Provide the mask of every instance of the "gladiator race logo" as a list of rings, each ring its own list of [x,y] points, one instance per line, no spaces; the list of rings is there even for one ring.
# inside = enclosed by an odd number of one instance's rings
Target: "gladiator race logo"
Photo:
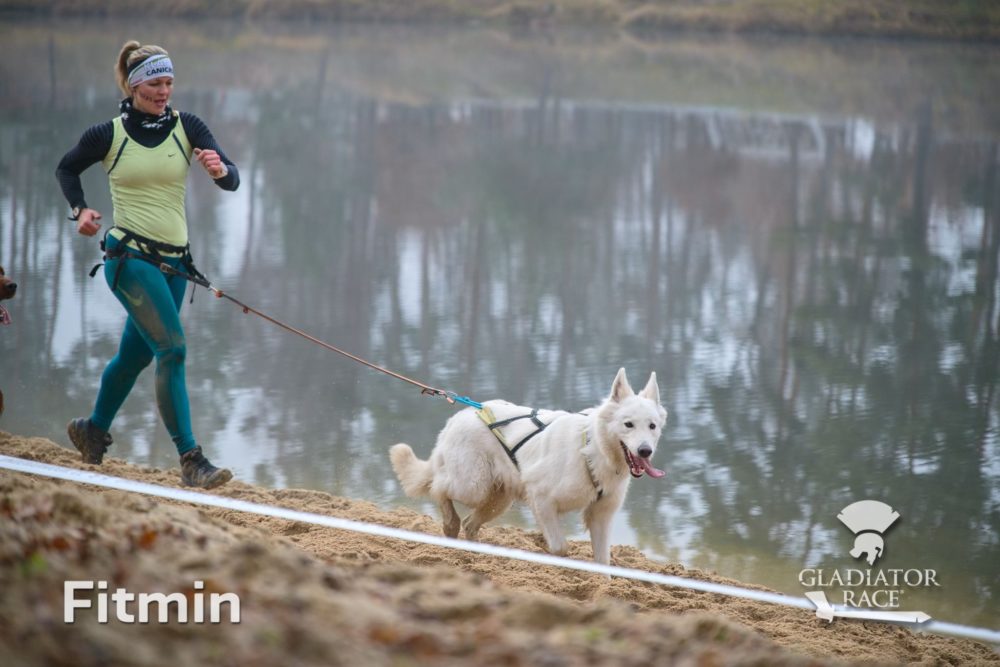
[[[837,518],[853,532],[856,536],[854,547],[849,554],[856,559],[864,555],[869,566],[873,566],[876,560],[884,554],[884,541],[883,536],[886,530],[899,518],[899,514],[889,506],[879,501],[869,500],[854,502],[839,513]]]
[[[855,535],[853,546],[848,552],[853,559],[865,559],[868,569],[853,568],[832,570],[807,568],[799,572],[799,581],[805,588],[818,589],[806,592],[807,598],[816,605],[818,617],[831,622],[835,616],[900,622],[923,623],[931,617],[922,611],[899,611],[902,596],[909,588],[938,587],[936,570],[929,569],[882,568],[874,569],[875,563],[886,555],[885,534],[901,516],[891,506],[877,500],[864,500],[850,504],[838,513],[837,518]],[[840,589],[842,605],[835,607],[827,597],[828,589]],[[832,598],[838,598],[834,590],[829,590]]]

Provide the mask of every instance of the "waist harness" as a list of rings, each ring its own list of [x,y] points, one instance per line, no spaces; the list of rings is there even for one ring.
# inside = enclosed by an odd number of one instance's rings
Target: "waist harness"
[[[123,227],[115,226],[110,229],[117,229],[124,234],[116,247],[109,249],[107,245],[107,236],[110,230],[106,231],[100,243],[100,247],[104,254],[104,261],[120,259],[111,286],[112,291],[117,289],[120,276],[126,260],[131,259],[139,259],[159,266],[164,260],[162,253],[170,253],[181,256],[181,262],[188,274],[207,282],[207,278],[195,267],[189,244],[178,246],[158,241],[144,236]],[[93,278],[104,262],[95,265],[88,274]],[[129,247],[128,243],[134,243],[139,250],[137,255],[135,250]],[[195,295],[192,289],[191,302]]]

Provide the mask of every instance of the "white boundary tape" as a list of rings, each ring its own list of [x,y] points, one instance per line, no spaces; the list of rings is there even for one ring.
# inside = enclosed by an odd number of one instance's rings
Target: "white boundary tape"
[[[93,472],[0,455],[0,467],[14,471],[126,491],[186,502],[313,524],[348,531],[396,539],[582,571],[776,604],[815,611],[814,605],[806,599],[693,579],[554,556],[547,554],[449,538],[313,513],[294,510],[176,488],[161,486]],[[1000,631],[932,620],[919,626],[907,625],[915,629],[964,637],[1000,645]]]

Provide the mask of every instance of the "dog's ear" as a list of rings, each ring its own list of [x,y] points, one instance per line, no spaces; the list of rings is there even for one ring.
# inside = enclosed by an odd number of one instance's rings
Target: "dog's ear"
[[[628,381],[624,367],[619,369],[613,383],[611,393],[611,400],[619,403],[629,397],[634,396],[634,392]]]
[[[640,396],[651,400],[657,404],[660,404],[659,390],[655,371],[652,372],[646,385],[640,393]]]

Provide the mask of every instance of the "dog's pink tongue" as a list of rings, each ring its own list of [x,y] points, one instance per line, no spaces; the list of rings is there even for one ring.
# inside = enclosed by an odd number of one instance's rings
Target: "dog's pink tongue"
[[[8,325],[12,322],[8,311],[4,306],[0,305],[0,324],[4,325]]]
[[[648,459],[643,458],[639,458],[640,465],[641,465],[645,473],[654,478],[659,478],[664,476],[665,472],[652,466]]]

